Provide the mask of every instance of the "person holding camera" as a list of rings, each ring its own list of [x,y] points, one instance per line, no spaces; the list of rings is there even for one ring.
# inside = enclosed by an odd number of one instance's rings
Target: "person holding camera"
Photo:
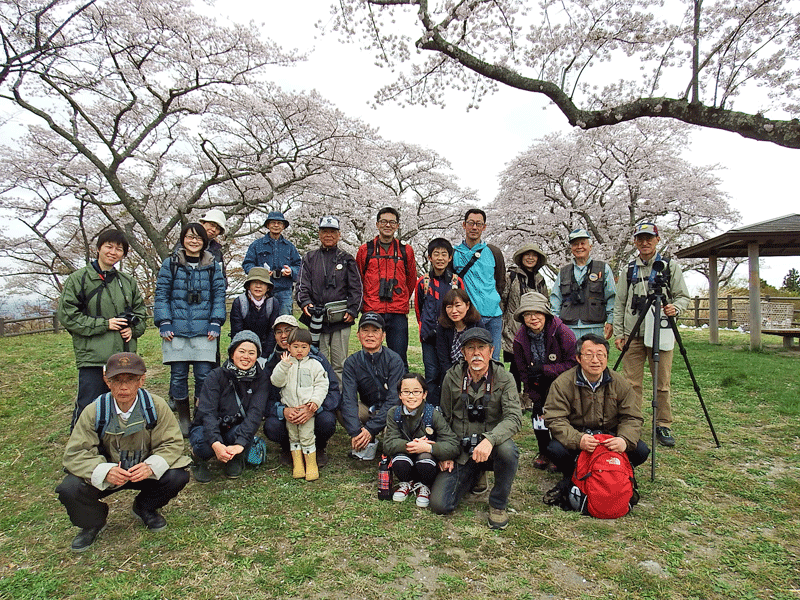
[[[550,301],[552,312],[566,324],[578,338],[587,333],[593,333],[609,340],[613,334],[614,309],[616,292],[614,276],[610,266],[605,261],[590,259],[592,245],[590,234],[582,227],[570,232],[568,238],[573,260],[559,270],[553,285]]]
[[[217,340],[226,317],[225,296],[225,283],[221,266],[207,250],[208,238],[204,227],[198,223],[190,223],[183,227],[180,237],[181,246],[162,263],[156,282],[154,313],[154,322],[159,328],[162,339],[163,364],[169,364],[171,369],[169,394],[176,406],[182,433],[187,438],[191,421],[190,412],[188,379],[189,367],[192,366],[195,380],[195,398],[199,397],[205,378],[216,364]]]
[[[364,312],[373,312],[381,315],[385,323],[386,345],[400,356],[407,370],[408,324],[409,302],[417,281],[417,271],[414,251],[410,244],[405,244],[395,237],[399,227],[399,212],[391,207],[384,207],[377,212],[376,225],[379,234],[373,240],[361,245],[356,254],[356,259],[363,282],[364,296]]]
[[[655,284],[664,291],[664,299],[662,309],[664,315],[675,318],[688,307],[690,298],[680,265],[676,261],[663,259],[657,251],[657,245],[660,239],[657,226],[651,222],[642,222],[635,228],[633,242],[639,256],[629,263],[621,273],[617,283],[616,295],[618,308],[614,315],[615,346],[620,350],[624,347]],[[670,383],[674,341],[671,336],[662,335],[659,352],[656,427],[656,439],[663,446],[675,446],[675,440],[671,429],[673,421],[670,394]],[[623,373],[633,388],[640,408],[642,404],[644,361],[648,360],[652,375],[654,366],[651,336],[645,335],[644,328],[640,327],[622,359]]]
[[[296,246],[281,234],[290,224],[281,211],[273,211],[268,214],[264,224],[268,231],[266,235],[250,244],[241,266],[247,275],[253,267],[261,267],[269,270],[272,280],[274,298],[279,302],[279,314],[292,314],[292,293],[294,282],[298,280],[301,264],[301,259]]]
[[[306,253],[303,257],[296,299],[303,312],[300,320],[308,326],[313,335],[317,333],[320,351],[328,358],[341,383],[343,366],[349,351],[350,330],[361,309],[362,299],[362,283],[360,274],[354,257],[338,247],[340,236],[340,220],[333,216],[323,216],[319,222],[319,236],[321,248]]]
[[[462,338],[463,361],[453,366],[446,374],[442,383],[440,410],[462,445],[456,460],[444,460],[439,463],[440,471],[433,485],[430,504],[432,511],[438,514],[449,514],[456,508],[465,495],[472,490],[483,472],[490,470],[494,471],[494,485],[489,495],[489,509],[488,526],[493,529],[505,529],[508,524],[507,504],[519,461],[519,451],[512,438],[521,429],[522,413],[515,382],[501,362],[491,359],[494,351],[492,334],[484,328],[476,327],[465,332]]]
[[[224,473],[229,478],[238,478],[243,471],[245,458],[264,415],[268,393],[269,375],[257,361],[262,349],[259,337],[253,331],[245,330],[235,334],[228,349],[228,359],[220,366],[211,371],[205,379],[189,434],[189,441],[192,449],[193,461],[192,473],[198,483],[208,483],[211,479],[207,461],[214,457],[224,464]]]
[[[88,265],[72,273],[65,282],[57,313],[60,322],[72,337],[78,372],[78,390],[70,428],[72,430],[83,409],[100,395],[109,391],[103,376],[103,368],[111,355],[121,352],[137,352],[137,340],[146,330],[146,309],[136,281],[132,276],[118,271],[114,266],[128,254],[129,245],[125,235],[120,230],[111,229],[101,232],[97,239],[97,258]]]

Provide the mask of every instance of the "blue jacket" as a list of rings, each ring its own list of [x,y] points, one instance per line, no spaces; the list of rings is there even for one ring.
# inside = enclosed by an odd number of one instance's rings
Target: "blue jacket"
[[[500,306],[502,293],[505,287],[505,264],[501,253],[498,248],[481,242],[470,248],[463,242],[454,248],[453,265],[454,270],[463,279],[464,285],[472,303],[484,319],[503,315]],[[476,253],[480,254],[466,273],[462,274],[463,269]]]
[[[291,290],[294,282],[299,278],[301,259],[296,247],[282,235],[276,241],[268,234],[250,244],[242,264],[243,269],[247,274],[253,266],[264,267],[271,271],[271,277],[274,287],[272,292]],[[292,272],[291,277],[284,276],[280,273],[284,265],[288,265]]]
[[[154,310],[154,323],[162,329],[172,331],[177,337],[188,337],[205,336],[210,331],[219,331],[226,318],[225,295],[226,287],[221,266],[209,252],[204,252],[197,267],[187,266],[184,250],[181,248],[163,262],[157,277]],[[190,303],[192,296],[196,296],[197,301]]]

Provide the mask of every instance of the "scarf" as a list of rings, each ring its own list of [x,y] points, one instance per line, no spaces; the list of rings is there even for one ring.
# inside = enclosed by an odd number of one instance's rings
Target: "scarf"
[[[244,370],[237,368],[229,358],[222,365],[223,369],[230,374],[237,380],[251,380],[255,378],[258,363],[256,362],[249,370]]]
[[[536,333],[526,328],[528,337],[531,343],[531,347],[532,361],[536,364],[544,364],[546,355],[544,329],[542,332]]]

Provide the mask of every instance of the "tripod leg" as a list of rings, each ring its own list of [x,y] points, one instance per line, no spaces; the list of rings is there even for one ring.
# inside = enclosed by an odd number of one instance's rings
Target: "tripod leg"
[[[700,390],[700,388],[688,358],[688,355],[677,327],[674,317],[669,316],[668,321],[673,332],[681,354],[685,363],[696,394],[698,398],[713,437],[717,448],[721,446],[716,433],[708,411]]]

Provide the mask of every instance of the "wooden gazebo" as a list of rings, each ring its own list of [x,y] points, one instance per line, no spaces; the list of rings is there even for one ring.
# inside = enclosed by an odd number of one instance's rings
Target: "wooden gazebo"
[[[709,294],[710,305],[709,310],[710,343],[719,343],[718,302],[718,291],[719,287],[717,258],[738,257],[747,257],[749,261],[749,295],[750,349],[761,349],[762,320],[761,315],[759,257],[788,256],[800,256],[800,214],[792,214],[783,217],[732,230],[694,246],[680,250],[676,254],[677,258],[708,258],[710,279]]]

